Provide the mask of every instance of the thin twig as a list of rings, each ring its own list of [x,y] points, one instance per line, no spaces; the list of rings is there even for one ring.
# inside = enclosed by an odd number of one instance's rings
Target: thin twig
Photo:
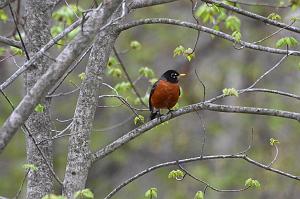
[[[195,2],[195,4],[193,0],[190,0],[192,4],[192,15],[197,24],[198,25],[199,25],[199,21],[197,17],[196,16],[195,12],[197,7],[197,0]],[[200,34],[200,30],[198,30],[197,33],[197,35],[193,50],[190,54],[193,54],[195,51],[199,40]]]
[[[234,0],[227,0],[227,1],[238,4],[249,6],[260,6],[264,7],[279,8],[287,8],[291,7],[291,4],[283,5],[273,5],[265,3],[260,3],[256,2],[254,3],[249,2],[245,2]]]
[[[268,166],[269,167],[270,167],[274,164],[278,157],[279,152],[278,148],[276,144],[274,144],[275,150],[275,155],[273,159]]]
[[[251,85],[247,88],[245,90],[253,88],[256,84],[260,81],[267,75],[279,66],[289,55],[286,55],[284,56],[271,68],[262,75]]]
[[[52,167],[49,163],[46,157],[45,156],[45,155],[38,145],[37,141],[35,139],[31,133],[25,123],[21,126],[21,130],[22,129],[24,133],[27,133],[29,137],[30,137],[34,144],[37,149],[41,155],[45,163],[55,179],[56,179],[59,184],[62,185],[62,183],[61,181],[55,173]],[[10,105],[13,111],[15,108],[11,101],[4,92],[5,91],[0,90],[0,91],[5,98],[8,102]]]
[[[178,164],[178,166],[181,170],[185,172],[185,174],[189,176],[193,179],[199,182],[200,182],[209,188],[217,192],[241,192],[246,190],[250,188],[250,186],[248,186],[238,189],[219,189],[211,185],[203,180],[200,179],[191,174],[191,173],[180,164]]]
[[[98,132],[103,132],[112,130],[121,126],[122,126],[127,123],[134,118],[135,115],[132,115],[125,120],[121,122],[119,122],[119,123],[106,128],[98,129],[93,129],[93,131]]]
[[[244,150],[238,153],[237,154],[237,155],[241,154],[245,154],[249,151],[251,150],[253,143],[253,127],[251,133],[251,138],[250,143],[247,148],[247,149]]]
[[[92,44],[73,64],[63,76],[56,84],[48,93],[48,96],[54,95],[53,94],[59,87],[64,81],[68,76],[78,65],[86,55],[92,48]]]
[[[19,37],[24,51],[26,56],[27,60],[30,60],[30,58],[27,50],[26,49],[25,44],[23,40],[20,32],[18,28],[18,24],[15,18],[14,13],[12,7],[10,3],[8,3],[11,14],[16,27],[17,32]]]
[[[18,199],[19,196],[21,192],[26,179],[29,173],[30,169],[27,169],[26,173],[25,174],[21,184],[17,193],[14,198],[14,199]]]
[[[202,100],[204,103],[206,96],[205,97],[206,94],[206,89],[205,85],[200,78],[197,72],[197,69],[194,70],[196,71],[194,71],[198,81],[200,82],[203,88],[203,100]]]
[[[123,62],[117,51],[115,47],[113,47],[113,51],[117,59],[120,64],[120,65],[124,72],[126,77],[130,83],[132,88],[133,88],[134,91],[140,101],[140,103],[144,105],[146,107],[148,107],[144,102],[142,99],[142,98],[138,91],[129,75]]]

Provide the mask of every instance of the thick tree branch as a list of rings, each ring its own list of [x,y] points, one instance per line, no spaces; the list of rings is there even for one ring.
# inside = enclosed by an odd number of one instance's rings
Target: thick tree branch
[[[95,152],[92,157],[93,162],[97,160],[101,159],[105,157],[126,143],[140,135],[148,131],[154,127],[164,122],[179,116],[185,114],[197,111],[204,110],[219,112],[236,113],[243,113],[261,115],[274,116],[279,117],[296,120],[300,122],[300,113],[284,111],[280,110],[263,108],[249,107],[234,106],[226,105],[219,105],[211,103],[203,102],[205,103],[199,103],[183,107],[183,108],[161,117],[150,121],[132,130],[123,136],[101,149]]]
[[[163,18],[148,18],[130,22],[126,24],[122,25],[119,26],[120,30],[121,31],[141,25],[150,24],[167,24],[180,26],[193,29],[198,30],[211,34],[229,41],[235,44],[237,42],[236,41],[232,36],[222,32],[203,26],[188,22],[173,19]],[[290,50],[289,51],[285,50],[268,47],[263,46],[243,41],[240,41],[240,45],[241,45],[247,48],[276,54],[288,54],[296,56],[300,56],[300,51],[296,51]]]
[[[39,141],[52,137],[51,128],[51,119],[50,114],[51,100],[49,99],[42,98],[40,103],[44,105],[44,111],[40,113],[34,111],[29,117],[23,127],[26,134],[27,163],[35,165],[38,170],[28,172],[26,198],[41,198],[46,195],[53,192],[54,178],[62,185],[62,183],[54,171],[53,164],[53,144],[52,140],[48,140],[41,145],[37,145]],[[27,59],[28,60],[46,44],[51,40],[51,32],[50,34],[51,23],[49,20],[52,14],[52,10],[56,4],[51,0],[32,0],[30,1],[26,1],[25,6],[25,14],[26,18],[24,26],[24,31],[26,36],[24,42],[23,40],[16,21],[16,17],[13,15],[14,20],[17,32],[21,39],[22,47]],[[51,64],[51,61],[45,55],[35,61],[32,65],[36,66],[25,72],[24,78],[25,80],[25,88],[28,93],[37,81],[47,70]],[[10,3],[9,5],[12,14],[13,13]]]
[[[0,42],[10,46],[13,46],[18,48],[22,48],[21,42],[11,39],[1,36],[0,37]]]
[[[125,0],[112,0],[110,3],[115,5],[108,15],[110,15],[110,22],[103,26],[101,28],[97,35],[91,51],[88,63],[85,72],[86,76],[83,81],[80,87],[80,91],[72,124],[70,128],[70,135],[68,149],[68,157],[64,181],[64,185],[63,194],[70,198],[74,198],[73,194],[77,191],[81,190],[85,188],[90,166],[90,156],[91,152],[89,147],[90,135],[92,128],[98,100],[98,90],[103,80],[102,76],[103,76],[108,59],[117,38],[119,34],[116,30],[116,26],[112,24],[116,21],[124,17],[126,13]]]
[[[112,197],[113,196],[124,187],[130,183],[143,176],[146,174],[161,168],[175,165],[187,163],[198,161],[210,160],[227,159],[242,159],[256,166],[272,172],[286,177],[300,181],[300,177],[277,169],[272,168],[264,164],[258,162],[250,158],[246,155],[244,154],[240,154],[242,155],[221,155],[201,156],[173,161],[162,163],[148,168],[128,179],[118,186],[105,197],[104,199],[108,199]]]
[[[90,166],[90,155],[91,153],[89,148],[90,134],[92,129],[95,113],[97,108],[98,96],[97,97],[98,90],[102,81],[102,76],[112,48],[118,35],[112,28],[107,28],[99,33],[91,51],[89,62],[85,70],[86,77],[82,83],[77,103],[72,126],[70,132],[71,135],[69,141],[68,159],[64,182],[64,194],[68,196],[68,198],[72,198],[72,194],[77,191],[84,189]]]
[[[300,28],[294,27],[295,26],[290,26],[284,23],[279,22],[274,20],[269,19],[260,15],[247,11],[240,8],[229,5],[220,1],[214,0],[201,0],[204,2],[214,4],[218,6],[222,7],[228,10],[230,10],[245,16],[255,19],[260,21],[277,27],[284,28],[288,30],[293,32],[300,33]]]

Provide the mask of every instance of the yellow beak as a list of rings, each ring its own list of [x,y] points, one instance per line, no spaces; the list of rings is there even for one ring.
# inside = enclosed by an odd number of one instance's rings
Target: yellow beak
[[[183,77],[187,75],[188,74],[181,73],[183,74],[179,74],[179,77]]]

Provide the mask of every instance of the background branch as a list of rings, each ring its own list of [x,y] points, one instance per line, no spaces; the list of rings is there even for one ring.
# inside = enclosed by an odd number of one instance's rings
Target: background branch
[[[173,19],[161,18],[148,18],[130,22],[119,26],[120,31],[123,31],[140,25],[149,24],[167,24],[180,26],[193,29],[202,31],[207,33],[224,39],[229,41],[233,43],[236,43],[236,41],[232,36],[222,32],[203,26],[188,22]],[[300,56],[300,51],[296,51],[290,50],[289,51],[285,50],[268,47],[267,47],[260,45],[255,45],[255,44],[244,41],[240,41],[240,44],[245,47],[250,49],[262,51],[270,53],[279,54],[288,54],[296,56]]]

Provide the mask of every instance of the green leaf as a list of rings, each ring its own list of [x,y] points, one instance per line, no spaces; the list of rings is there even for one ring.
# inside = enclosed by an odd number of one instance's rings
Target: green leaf
[[[149,80],[149,83],[153,84],[152,85],[159,80],[157,78],[153,78]],[[300,65],[300,62],[299,63]]]
[[[197,191],[199,192],[196,192],[194,199],[204,199],[204,193],[201,191]]]
[[[232,36],[235,40],[236,42],[240,42],[241,40],[241,33],[238,31],[234,31],[232,34]]]
[[[238,95],[238,91],[234,88],[224,88],[223,90],[223,94],[226,96],[234,96],[238,97],[239,93]]]
[[[185,50],[184,51],[184,55],[187,59],[189,61],[193,60],[191,59],[195,57],[195,52],[194,54],[193,49],[189,48]]]
[[[122,70],[118,68],[116,68],[110,67],[108,71],[108,74],[114,77],[121,77],[122,73]]]
[[[0,21],[7,22],[8,18],[8,17],[4,10],[2,9],[0,9]]]
[[[180,46],[176,47],[173,53],[173,55],[174,57],[178,55],[182,55],[186,57],[188,61],[192,61],[190,60],[195,57],[195,52],[194,54],[193,49],[189,48],[185,49],[181,44]]]
[[[245,187],[251,187],[258,188],[258,190],[261,186],[259,181],[257,180],[251,179],[253,178],[248,178],[245,182]]]
[[[82,80],[86,79],[86,75],[85,72],[83,72],[79,74],[78,77]]]
[[[145,197],[150,199],[157,198],[157,188],[151,188],[145,192]]]
[[[22,167],[27,170],[28,169],[32,171],[37,171],[38,168],[33,164],[23,164],[23,166]]]
[[[154,71],[151,69],[147,67],[141,67],[139,70],[139,74],[147,78],[153,78],[154,76]]]
[[[270,145],[273,146],[280,143],[279,140],[272,138],[270,138]]]
[[[64,30],[62,26],[56,25],[58,26],[52,26],[50,31],[52,36],[54,37],[58,35],[59,34]]]
[[[39,104],[35,107],[35,109],[34,110],[39,113],[45,112],[44,111],[45,107],[43,106],[45,105]]]
[[[109,59],[107,65],[109,67],[114,67],[118,65],[119,65],[119,64],[118,60],[114,57],[109,57]]]
[[[240,27],[241,23],[239,18],[233,15],[231,15],[227,17],[225,21],[225,26],[226,28],[231,30],[232,31],[240,31]]]
[[[133,50],[140,50],[142,47],[141,43],[137,41],[131,41],[130,46]]]
[[[173,170],[168,174],[168,178],[171,179],[182,179],[184,176],[184,172],[183,172],[180,170]]]
[[[215,22],[215,16],[218,14],[222,15],[221,14],[221,9],[216,6],[217,5],[212,4],[212,5],[203,4],[196,10],[195,14],[198,18],[203,19],[201,20],[205,23],[209,22],[214,24]]]
[[[5,48],[0,47],[0,56],[4,55],[5,54],[6,50]]]
[[[176,47],[174,51],[173,50],[173,55],[174,57],[178,55],[182,55],[184,53],[185,49],[184,47],[180,45],[181,46]]]
[[[258,189],[261,188],[260,182],[257,180],[253,180],[253,186]]]
[[[279,39],[276,43],[276,47],[279,48],[283,47],[284,46],[289,46],[289,47],[298,45],[298,41],[293,37],[286,37]]]
[[[123,82],[116,84],[114,88],[119,92],[124,92],[128,91],[132,88],[130,82]]]
[[[75,199],[77,198],[80,199],[94,199],[94,195],[92,191],[89,189],[82,189],[84,190],[77,191],[74,195]]]
[[[290,0],[292,10],[293,10],[297,9],[300,5],[300,0]]]
[[[47,194],[49,195],[45,195],[44,197],[41,198],[44,199],[67,199],[65,196],[52,194]]]
[[[281,20],[281,16],[276,13],[272,13],[270,14],[269,14],[267,18],[273,20],[277,20],[275,21]]]
[[[52,17],[54,20],[58,22],[63,24],[70,25],[77,19],[76,15],[80,17],[82,16],[82,12],[79,10],[83,10],[78,6],[73,4],[68,5],[70,6],[63,6],[61,7],[57,10],[53,12]]]
[[[135,117],[134,119],[134,123],[136,126],[139,122],[144,123],[145,121],[144,116],[140,115],[139,115]]]
[[[245,187],[251,187],[252,185],[252,180],[253,182],[252,178],[248,178],[245,182]]]
[[[21,51],[23,50],[12,46],[10,46],[10,50],[11,50],[13,54],[20,56],[24,55],[23,51]]]

